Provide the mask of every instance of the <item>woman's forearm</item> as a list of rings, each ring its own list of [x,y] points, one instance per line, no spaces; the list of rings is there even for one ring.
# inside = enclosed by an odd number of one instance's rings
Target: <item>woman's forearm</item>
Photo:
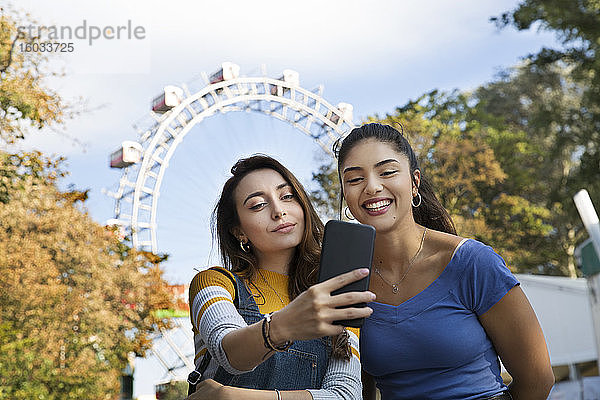
[[[241,399],[254,400],[313,400],[311,395],[307,390],[287,391],[279,391],[279,395],[276,390],[262,390],[248,389],[229,386],[225,386],[211,379],[207,379],[199,383],[195,392],[185,399],[188,400],[237,400]]]
[[[232,387],[226,387],[225,391],[226,393],[226,399],[236,400],[240,399],[251,400],[278,400],[277,391],[247,389]],[[311,394],[305,390],[298,390],[296,391],[280,391],[279,393],[281,400],[312,400]]]
[[[514,380],[509,386],[509,390],[513,399],[514,400],[546,400],[554,383],[554,377],[548,377],[534,381],[529,384],[525,384],[516,380]]]
[[[275,353],[265,347],[262,332],[262,319],[261,321],[243,328],[235,330],[227,334],[223,339],[221,343],[222,347],[226,354],[230,365],[234,368],[240,371],[250,371]]]

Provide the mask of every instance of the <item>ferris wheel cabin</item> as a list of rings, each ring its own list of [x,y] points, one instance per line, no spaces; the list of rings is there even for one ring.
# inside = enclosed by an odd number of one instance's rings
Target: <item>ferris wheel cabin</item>
[[[300,85],[299,80],[299,73],[294,70],[288,69],[284,69],[283,74],[278,80],[285,82],[288,86],[271,85],[270,91],[272,95],[281,95],[290,89],[286,86],[294,87],[298,87]]]
[[[110,168],[125,168],[133,164],[141,161],[142,153],[143,151],[142,146],[140,143],[132,141],[123,141],[121,147],[116,151],[111,154],[110,161]]]
[[[353,115],[353,107],[351,104],[347,103],[338,103],[337,108],[340,112],[342,118],[347,121],[352,121]],[[335,124],[338,124],[341,116],[335,113],[330,113],[330,115],[328,115],[329,120]]]
[[[162,93],[152,101],[152,111],[159,113],[164,113],[180,104],[183,98],[183,89],[173,86],[168,85],[164,87],[163,93]]]
[[[223,62],[220,69],[211,75],[209,79],[210,84],[212,84],[228,80],[234,79],[239,77],[240,66],[234,63],[230,62]]]

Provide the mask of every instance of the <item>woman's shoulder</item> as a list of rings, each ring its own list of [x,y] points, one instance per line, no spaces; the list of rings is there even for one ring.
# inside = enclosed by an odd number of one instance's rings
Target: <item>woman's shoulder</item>
[[[470,238],[464,238],[461,243],[460,248],[460,254],[463,259],[468,260],[472,263],[477,264],[485,263],[486,264],[501,264],[505,265],[503,258],[490,246],[478,240]]]
[[[235,275],[229,270],[221,266],[213,266],[202,270],[196,273],[192,280],[192,283],[194,280],[217,279],[222,277],[235,279]]]
[[[427,236],[429,236],[431,251],[441,256],[445,256],[449,258],[460,251],[461,256],[474,257],[488,257],[495,255],[499,257],[492,247],[484,243],[477,240],[439,231],[432,230],[428,230]]]
[[[428,230],[425,239],[428,243],[429,250],[427,252],[431,260],[437,260],[436,263],[439,264],[442,270],[451,260],[456,252],[464,243],[466,239],[456,235],[434,230]]]
[[[506,282],[510,286],[518,283],[504,259],[490,246],[478,240],[463,238],[460,242],[452,257],[450,265],[461,283],[469,287],[474,285],[481,287],[489,284],[494,285]]]
[[[194,276],[190,284],[189,292],[192,299],[198,293],[203,290],[211,288],[215,289],[222,288],[234,296],[235,291],[235,286],[234,288],[235,277],[233,273],[225,268],[219,266],[216,266],[200,271]]]
[[[520,283],[512,273],[502,257],[490,246],[477,240],[469,239],[462,246],[455,265],[461,273],[458,282],[458,292],[465,305],[478,315],[483,314],[496,303],[511,289]]]
[[[446,271],[446,276],[453,277],[457,279],[466,278],[471,275],[487,274],[490,270],[498,270],[502,273],[510,272],[501,256],[495,252],[493,248],[483,242],[473,239],[432,230],[429,234],[430,238],[430,248],[429,255],[431,262],[438,266],[440,271]]]

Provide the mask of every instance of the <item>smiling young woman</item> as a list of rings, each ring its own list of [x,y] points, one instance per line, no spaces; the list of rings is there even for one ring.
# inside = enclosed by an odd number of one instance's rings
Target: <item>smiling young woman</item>
[[[284,166],[270,157],[258,155],[237,162],[232,168],[232,177],[226,182],[213,214],[213,233],[218,242],[225,268],[214,268],[198,273],[192,281],[189,292],[196,353],[196,368],[200,366],[207,352],[212,356],[204,375],[209,378],[199,383],[190,399],[330,399],[361,399],[360,358],[358,348],[359,330],[334,325],[332,321],[368,316],[372,311],[367,308],[335,308],[375,299],[371,292],[331,296],[332,291],[364,277],[368,270],[357,270],[322,283],[317,282],[323,226],[301,184]]]
[[[451,218],[438,200],[418,165],[417,158],[405,137],[392,127],[380,124],[368,124],[355,129],[338,144],[338,167],[343,196],[351,212],[358,221],[376,227],[376,236],[373,270],[377,273],[370,279],[370,290],[377,294],[377,301],[369,304],[374,311],[362,326],[360,339],[363,368],[364,399],[375,399],[375,384],[380,389],[383,399],[512,399],[546,399],[554,380],[545,341],[533,309],[501,257],[483,243],[457,236]],[[514,379],[509,387],[502,383],[499,358]]]

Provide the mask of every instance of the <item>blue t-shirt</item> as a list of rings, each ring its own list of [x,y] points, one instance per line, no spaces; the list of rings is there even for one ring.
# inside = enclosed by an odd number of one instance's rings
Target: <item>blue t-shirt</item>
[[[501,379],[498,355],[477,317],[487,311],[503,297],[509,290],[519,283],[506,266],[504,261],[492,248],[474,240],[466,240],[455,252],[452,258],[438,278],[419,294],[397,306],[374,302],[368,304],[374,311],[361,328],[360,345],[363,369],[374,377],[384,400],[409,399],[458,399],[462,400],[475,399],[500,393],[506,388]]]

